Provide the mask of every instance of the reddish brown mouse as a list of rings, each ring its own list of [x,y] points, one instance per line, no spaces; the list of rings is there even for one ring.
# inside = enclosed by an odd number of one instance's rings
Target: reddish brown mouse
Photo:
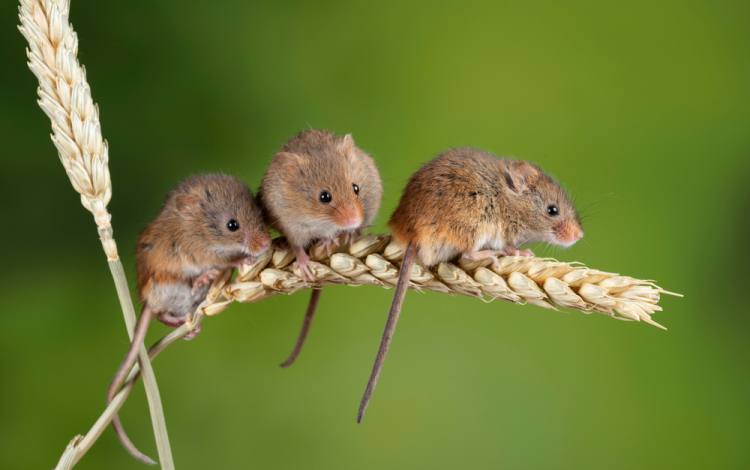
[[[139,235],[136,251],[139,295],[143,308],[131,345],[109,388],[107,399],[108,405],[119,390],[126,376],[135,362],[146,333],[150,319],[154,316],[167,325],[178,326],[185,322],[207,295],[210,282],[225,269],[251,263],[270,247],[271,241],[269,232],[252,192],[245,183],[231,176],[220,174],[190,176],[171,190],[160,213]],[[126,436],[116,415],[112,423],[121,442],[134,457],[146,463],[155,463],[136,449]]]
[[[361,422],[379,377],[397,323],[407,287],[412,266],[415,261],[427,267],[455,258],[460,255],[470,260],[492,259],[497,266],[497,254],[534,256],[529,250],[518,251],[518,247],[526,243],[542,242],[570,247],[584,235],[577,212],[564,190],[539,168],[527,162],[501,158],[472,148],[457,148],[446,152],[427,163],[410,178],[399,203],[388,224],[397,243],[406,248],[396,289],[377,356],[359,410],[357,421]]]
[[[313,278],[308,266],[312,263],[305,250],[315,243],[325,246],[330,253],[332,243],[340,237],[349,242],[373,221],[379,208],[383,191],[381,179],[375,161],[362,150],[356,146],[350,134],[340,137],[328,131],[314,129],[299,133],[287,142],[274,157],[265,174],[258,195],[268,224],[280,232],[295,251],[297,264],[305,281]],[[315,312],[321,291],[317,289],[312,292],[302,329],[294,349],[287,361],[280,366],[287,367],[293,363],[302,347]]]

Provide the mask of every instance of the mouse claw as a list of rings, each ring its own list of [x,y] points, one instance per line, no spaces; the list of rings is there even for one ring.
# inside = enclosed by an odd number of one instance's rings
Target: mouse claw
[[[333,244],[339,245],[339,237],[334,238],[328,238],[322,239],[315,245],[317,246],[325,248],[326,252],[329,258],[333,253]]]
[[[258,259],[258,258],[253,256],[249,256],[239,260],[234,264],[236,268],[241,268],[243,264],[250,266],[254,264]]]
[[[307,283],[311,281],[315,278],[314,277],[309,267],[309,264],[296,264],[299,269],[302,276],[303,281]]]
[[[500,264],[495,252],[491,250],[482,250],[482,251],[463,253],[464,258],[470,261],[478,261],[487,259],[492,260],[493,267],[500,270]]]
[[[169,312],[162,312],[157,318],[161,322],[170,327],[176,328],[182,326],[187,320],[187,316],[178,317]],[[185,340],[190,340],[194,338],[201,330],[203,325],[199,325],[182,338]]]
[[[200,276],[193,281],[192,289],[192,293],[195,294],[198,292],[201,286],[208,284],[215,279],[220,275],[222,271],[215,269],[211,269]]]
[[[198,335],[202,329],[203,325],[198,325],[198,326],[184,336],[183,338],[186,342],[194,338]]]
[[[301,273],[302,278],[305,283],[315,281],[315,277],[309,267],[310,265],[317,264],[310,259],[308,255],[303,248],[298,248],[296,251],[296,256],[295,267],[299,269]]]
[[[361,236],[363,232],[362,228],[357,229],[345,232],[342,236],[342,243],[351,246],[355,240]]]
[[[529,249],[519,250],[514,247],[507,247],[503,249],[502,253],[507,256],[522,256],[535,257],[534,253]]]

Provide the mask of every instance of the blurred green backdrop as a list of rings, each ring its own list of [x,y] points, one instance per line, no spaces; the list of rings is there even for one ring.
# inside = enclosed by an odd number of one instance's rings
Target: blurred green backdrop
[[[746,1],[518,2],[281,2],[141,0],[110,2],[75,0],[70,13],[111,153],[113,227],[125,267],[133,282],[135,236],[156,213],[169,187],[195,171],[225,171],[247,179],[255,189],[271,156],[289,136],[311,125],[349,134],[378,160],[387,188],[376,229],[381,232],[410,173],[447,146],[470,145],[538,162],[586,201],[594,200],[585,239],[567,251],[538,249],[542,253],[637,277],[652,278],[686,298],[663,298],[664,311],[654,318],[670,330],[594,316],[410,292],[384,373],[363,426],[355,425],[356,410],[377,348],[392,292],[369,287],[327,289],[305,350],[291,370],[278,369],[297,337],[308,293],[232,307],[206,324],[197,340],[175,344],[155,362],[177,468],[747,468],[750,464],[748,240],[750,201],[750,3]],[[3,162],[0,177],[2,269],[0,273],[0,468],[51,468],[73,435],[87,431],[104,408],[105,390],[126,349],[126,332],[92,216],[79,205],[49,138],[51,124],[35,102],[36,79],[28,69],[14,1],[0,6],[0,127]],[[120,414],[132,438],[141,449],[157,457],[145,397],[140,386]],[[108,429],[77,468],[143,469],[128,456]],[[164,325],[152,325],[149,343],[168,332]]]

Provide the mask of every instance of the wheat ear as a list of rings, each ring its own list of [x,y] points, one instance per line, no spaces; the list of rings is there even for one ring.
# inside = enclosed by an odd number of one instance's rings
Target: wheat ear
[[[129,334],[131,338],[136,324],[136,317],[123,267],[119,258],[111,224],[111,217],[106,208],[112,194],[108,162],[108,143],[102,140],[98,106],[94,104],[84,68],[77,61],[78,38],[68,20],[69,0],[21,0],[19,29],[29,43],[27,51],[29,67],[39,80],[39,105],[51,120],[53,132],[52,140],[57,148],[60,159],[75,190],[80,193],[83,206],[92,212],[117,290]],[[164,469],[174,468],[159,392],[146,350],[142,348],[139,355],[161,464]],[[70,443],[57,468],[72,468],[83,454],[78,449],[83,438],[76,438]]]
[[[415,263],[411,271],[409,288],[421,292],[427,290],[452,295],[458,294],[473,297],[487,302],[498,299],[520,304],[529,304],[555,310],[559,307],[578,310],[588,314],[597,312],[624,321],[644,321],[660,328],[667,329],[650,319],[651,315],[662,310],[658,303],[662,294],[682,296],[662,289],[653,282],[587,268],[579,262],[566,263],[547,258],[516,256],[500,256],[499,267],[494,267],[490,260],[471,262],[462,258],[453,263],[440,263],[434,271]],[[324,247],[313,247],[308,256],[319,264],[311,266],[315,282],[304,282],[298,268],[292,268],[295,255],[289,247],[265,252],[251,265],[242,265],[236,277],[232,280],[233,270],[225,270],[213,283],[206,299],[187,322],[162,340],[170,342],[196,328],[206,316],[216,315],[226,309],[234,301],[250,303],[262,301],[273,296],[332,285],[372,285],[388,289],[397,283],[403,249],[391,240],[391,234],[373,234],[360,237],[350,245],[333,245],[333,255],[327,256]]]
[[[681,295],[665,291],[652,282],[588,268],[579,263],[567,263],[548,258],[508,256],[499,258],[499,267],[493,267],[491,260],[471,262],[462,258],[453,263],[441,263],[432,271],[415,263],[411,270],[410,289],[421,291],[428,290],[452,295],[459,294],[489,301],[498,299],[521,304],[525,303],[555,310],[559,307],[574,309],[587,313],[600,313],[625,321],[644,321],[660,328],[665,328],[652,320],[651,315],[663,309],[657,305],[661,294]],[[298,270],[291,268],[294,255],[289,248],[268,252],[250,266],[243,265],[236,279],[221,286],[221,293],[203,311],[210,315],[225,309],[232,301],[255,302],[280,294],[290,294],[299,290],[329,285],[352,284],[366,284],[389,288],[396,284],[404,250],[391,240],[390,234],[375,234],[361,237],[350,245],[334,246],[334,254],[328,257],[317,246],[311,250],[310,257],[320,264],[312,267],[316,282],[304,283]]]

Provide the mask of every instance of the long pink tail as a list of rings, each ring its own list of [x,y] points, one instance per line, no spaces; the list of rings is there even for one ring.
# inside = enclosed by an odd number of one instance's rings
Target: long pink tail
[[[279,366],[285,369],[294,363],[302,348],[309,332],[314,315],[316,311],[322,290],[320,289],[314,289],[312,292],[300,334],[293,350],[288,359]]]
[[[150,321],[151,317],[151,309],[145,305],[136,328],[131,344],[120,366],[114,376],[108,389],[107,396],[107,404],[109,405],[119,391],[127,376],[137,359],[139,351],[144,342]],[[117,414],[112,419],[112,425],[118,438],[125,449],[136,459],[144,463],[152,465],[156,464],[156,462],[138,450],[125,433]]]
[[[416,248],[411,242],[406,249],[393,299],[388,316],[381,342],[370,377],[363,397],[360,404],[357,420],[358,424],[362,422],[366,410],[375,388],[385,360],[398,321],[410,278],[410,275],[414,260]]]

